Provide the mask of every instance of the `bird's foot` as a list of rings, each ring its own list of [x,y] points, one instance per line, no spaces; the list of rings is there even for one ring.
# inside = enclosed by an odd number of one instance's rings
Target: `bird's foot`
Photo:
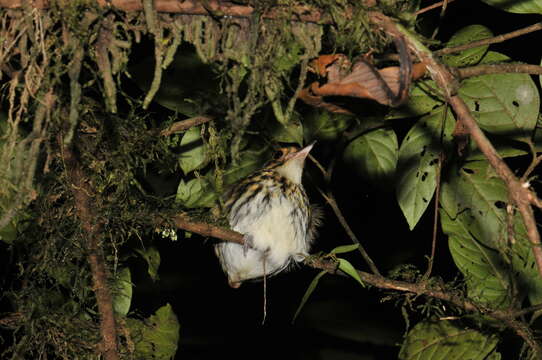
[[[253,248],[254,246],[254,238],[253,236],[248,234],[244,234],[243,254],[246,258],[247,253],[249,248]]]

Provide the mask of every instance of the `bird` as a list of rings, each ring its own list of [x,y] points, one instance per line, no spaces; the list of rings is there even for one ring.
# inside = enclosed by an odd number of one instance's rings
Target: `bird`
[[[225,195],[225,206],[230,227],[244,236],[244,245],[231,242],[222,242],[215,245],[215,252],[232,288],[238,288],[244,282],[250,280],[261,280],[268,276],[274,275],[288,268],[290,264],[302,261],[307,256],[316,234],[316,228],[321,224],[322,212],[317,205],[311,205],[301,182],[305,161],[315,142],[300,149],[293,146],[281,148],[276,158],[259,170],[236,183]]]

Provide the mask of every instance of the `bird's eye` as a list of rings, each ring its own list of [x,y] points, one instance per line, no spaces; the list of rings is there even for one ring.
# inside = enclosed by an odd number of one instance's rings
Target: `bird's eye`
[[[275,153],[273,157],[274,160],[278,160],[282,158],[287,152],[285,148],[281,148],[276,152]]]

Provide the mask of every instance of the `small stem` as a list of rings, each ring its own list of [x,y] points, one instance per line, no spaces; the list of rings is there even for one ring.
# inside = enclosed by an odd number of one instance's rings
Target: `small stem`
[[[532,157],[533,158],[529,166],[522,176],[520,180],[523,183],[527,182],[527,180],[530,175],[540,163],[542,160],[542,155],[538,156],[537,157],[537,152],[535,147],[532,141],[528,141],[528,145],[529,145],[531,151]]]
[[[459,68],[455,70],[460,78],[463,79],[476,76],[492,74],[517,73],[535,74],[542,75],[542,66],[526,64],[499,64],[495,65],[480,65],[463,68]]]
[[[447,54],[455,53],[463,51],[469,49],[482,46],[503,42],[507,40],[527,34],[535,31],[542,30],[542,23],[537,23],[527,27],[513,31],[509,33],[503,34],[497,36],[479,40],[470,43],[448,48],[445,48],[434,52],[435,55],[440,56]]]
[[[442,161],[443,155],[439,154],[437,166],[436,171],[436,185],[434,206],[433,223],[433,230],[432,239],[431,254],[428,263],[428,267],[423,277],[426,281],[430,276],[432,272],[434,261],[436,249],[437,234],[438,228],[438,213],[440,198],[440,189]],[[447,109],[445,113],[447,113]]]
[[[326,194],[318,187],[316,187],[321,195],[331,207],[339,221],[341,225],[354,244],[358,244],[358,249],[360,253],[374,274],[381,275],[377,267],[355,234],[350,227],[343,215],[334,197],[333,193],[329,190]],[[309,157],[322,173],[325,181],[328,185],[331,181],[331,175],[335,163],[333,160],[330,164],[328,170],[327,170],[313,157],[309,153]]]
[[[449,0],[445,1],[440,1],[434,4],[430,5],[415,12],[416,17],[417,16],[422,14],[426,12],[442,6],[446,3],[447,4],[454,2],[456,0]]]
[[[379,271],[375,264],[357,237],[350,227],[348,223],[344,217],[334,197],[331,193],[325,194],[321,189],[317,189],[320,193],[328,203],[334,212],[340,223],[350,238],[354,243],[358,245],[358,249],[364,259],[371,270],[375,275],[380,275]]]
[[[213,118],[208,116],[199,116],[179,121],[174,123],[167,128],[161,131],[160,134],[162,136],[167,136],[184,131],[190,128],[213,120]]]

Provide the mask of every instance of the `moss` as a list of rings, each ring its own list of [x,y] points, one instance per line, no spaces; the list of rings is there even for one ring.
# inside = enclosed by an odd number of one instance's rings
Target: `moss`
[[[156,192],[145,180],[155,170],[176,171],[176,146],[156,134],[151,113],[141,110],[149,105],[161,83],[162,71],[170,65],[183,42],[192,44],[203,62],[214,64],[222,85],[221,94],[228,106],[204,132],[210,163],[207,174],[189,176],[207,179],[217,193],[222,193],[232,175],[258,166],[268,146],[255,142],[246,133],[269,102],[281,126],[288,128],[294,120],[296,95],[305,82],[308,61],[320,53],[323,41],[330,41],[334,50],[357,54],[382,47],[382,40],[369,29],[366,10],[356,3],[315,1],[334,23],[329,25],[292,21],[288,8],[296,2],[255,2],[256,12],[249,18],[216,17],[157,14],[152,8],[143,13],[126,13],[98,7],[93,0],[62,1],[50,1],[50,9],[36,11],[29,6],[14,10],[0,9],[0,36],[3,48],[3,70],[9,76],[1,79],[3,108],[7,109],[0,123],[2,130],[0,180],[1,228],[19,218],[22,208],[27,214],[26,227],[18,226],[18,237],[11,242],[17,254],[17,280],[10,294],[13,312],[22,312],[25,317],[13,327],[22,333],[5,355],[38,358],[53,353],[65,358],[87,358],[95,354],[98,338],[98,322],[86,259],[86,236],[75,214],[71,183],[67,179],[61,148],[71,145],[77,150],[86,181],[93,190],[95,220],[101,227],[101,245],[111,266],[123,260],[119,254],[130,241],[138,241],[152,233],[156,214],[166,216],[181,210],[171,197]],[[122,91],[133,46],[145,34],[154,39],[154,80],[144,100],[132,98]],[[271,19],[262,15],[275,4],[284,7],[283,16]],[[195,218],[217,221],[204,207],[190,211]],[[258,153],[246,156],[249,166],[236,164],[245,150],[255,148]],[[144,19],[154,24],[149,30]]]

